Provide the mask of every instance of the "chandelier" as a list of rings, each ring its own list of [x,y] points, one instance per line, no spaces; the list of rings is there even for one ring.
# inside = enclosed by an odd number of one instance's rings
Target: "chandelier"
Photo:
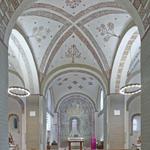
[[[129,84],[128,84],[120,88],[120,94],[125,95],[133,95],[141,92],[141,84],[139,83],[131,83]],[[131,52],[132,52],[130,48],[129,52],[130,64],[132,64],[134,60],[132,58]]]
[[[129,84],[124,86],[120,89],[120,94],[125,95],[131,95],[136,94],[141,92],[141,84],[137,83],[133,84]]]
[[[30,91],[27,89],[23,87],[16,86],[12,86],[8,88],[8,94],[13,95],[11,96],[22,97],[28,97],[30,95]]]

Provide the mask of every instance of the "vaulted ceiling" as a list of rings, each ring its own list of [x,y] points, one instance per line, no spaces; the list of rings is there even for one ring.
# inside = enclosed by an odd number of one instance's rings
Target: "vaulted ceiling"
[[[109,76],[109,72],[113,62],[113,58],[122,33],[127,27],[131,21],[131,18],[126,11],[122,9],[113,1],[101,1],[101,3],[96,0],[92,2],[88,0],[78,1],[73,2],[67,1],[45,1],[37,1],[32,7],[27,10],[18,18],[17,25],[20,29],[26,36],[32,48],[38,68],[41,73],[46,73],[50,71],[54,68],[61,65],[65,64],[72,63],[71,57],[67,56],[67,50],[72,49],[72,45],[80,54],[80,56],[75,58],[75,63],[86,64],[96,67],[101,70],[105,75]]]
[[[47,81],[44,81],[54,73],[57,75],[49,85],[53,90],[55,98],[58,100],[66,94],[78,92],[83,93],[96,100],[96,95],[98,94],[99,88],[107,87],[106,92],[118,93],[120,87],[127,82],[128,77],[132,78],[137,71],[137,75],[140,68],[139,62],[140,58],[140,37],[138,29],[135,25],[131,16],[114,0],[46,0],[37,0],[20,15],[17,20],[9,40],[9,69],[18,73],[20,77],[24,80],[25,86],[29,88],[33,94],[41,93],[41,85]],[[59,70],[68,69],[66,71],[59,73]],[[140,81],[140,74],[135,80]],[[99,78],[95,76],[95,74],[99,74]],[[107,85],[103,85],[104,82]]]

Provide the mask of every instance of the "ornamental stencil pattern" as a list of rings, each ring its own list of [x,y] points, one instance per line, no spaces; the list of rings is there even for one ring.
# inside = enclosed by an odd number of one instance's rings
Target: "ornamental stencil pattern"
[[[66,0],[65,2],[67,7],[68,6],[71,8],[77,8],[75,7],[79,6],[79,4],[83,1],[81,0]]]
[[[135,8],[139,14],[142,20],[145,30],[148,30],[150,27],[150,16],[149,18],[150,14],[150,10],[149,12],[150,8],[150,1],[146,0],[132,0],[131,2],[132,4]]]
[[[10,19],[11,19],[11,18],[15,11],[19,6],[22,2],[22,0],[3,0],[1,1],[0,2],[0,39],[3,39],[4,37],[5,31]]]
[[[40,42],[38,43],[43,42],[41,41],[47,38],[47,37],[50,33],[50,28],[45,28],[42,26],[38,26],[40,27],[35,27],[33,28],[33,32],[31,36],[28,37],[31,38],[35,38],[37,42]]]
[[[108,22],[105,26],[105,24],[101,24],[100,26],[96,28],[100,34],[100,35],[104,37],[103,39],[106,43],[107,42],[111,39],[109,38],[116,37],[118,38],[119,36],[114,33],[114,24],[112,22]]]
[[[72,44],[74,45],[71,45],[67,51],[65,52],[65,56],[71,58],[72,59],[72,63],[75,63],[75,58],[81,58],[81,52],[77,49],[76,45]]]

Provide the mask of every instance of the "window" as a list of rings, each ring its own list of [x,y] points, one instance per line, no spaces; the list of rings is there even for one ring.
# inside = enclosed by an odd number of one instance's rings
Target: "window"
[[[51,129],[51,115],[47,112],[46,116],[47,120],[47,131],[50,131]]]
[[[70,123],[70,130],[69,128],[70,132],[70,136],[72,137],[76,137],[80,136],[79,129],[79,118],[75,117],[74,118],[70,118],[69,125]]]
[[[133,132],[140,132],[141,130],[141,118],[140,114],[136,114],[132,116],[132,123],[131,128],[132,126],[131,132],[133,135]]]
[[[137,131],[138,129],[138,123],[136,119],[134,117],[133,122],[133,131]]]
[[[73,119],[72,122],[72,130],[77,130],[77,119]]]
[[[18,131],[19,129],[19,116],[16,114],[10,114],[8,120],[9,130],[12,131]]]
[[[13,122],[14,120],[14,129],[17,129],[18,127],[18,122],[17,118],[14,118]]]
[[[100,110],[103,110],[104,104],[104,93],[102,89],[101,91],[100,95],[101,93],[100,102]]]

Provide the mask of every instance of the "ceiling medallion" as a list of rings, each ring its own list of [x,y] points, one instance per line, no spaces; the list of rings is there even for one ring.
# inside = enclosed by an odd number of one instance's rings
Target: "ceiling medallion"
[[[137,83],[133,84],[129,84],[125,86],[120,89],[120,94],[125,95],[131,95],[136,94],[141,92],[141,84]]]
[[[12,86],[8,88],[8,93],[13,96],[20,97],[28,97],[30,95],[30,91],[27,89],[23,87],[16,86]]]
[[[67,6],[71,7],[72,8],[77,8],[75,7],[79,6],[79,4],[83,1],[81,0],[66,0],[65,2]]]

